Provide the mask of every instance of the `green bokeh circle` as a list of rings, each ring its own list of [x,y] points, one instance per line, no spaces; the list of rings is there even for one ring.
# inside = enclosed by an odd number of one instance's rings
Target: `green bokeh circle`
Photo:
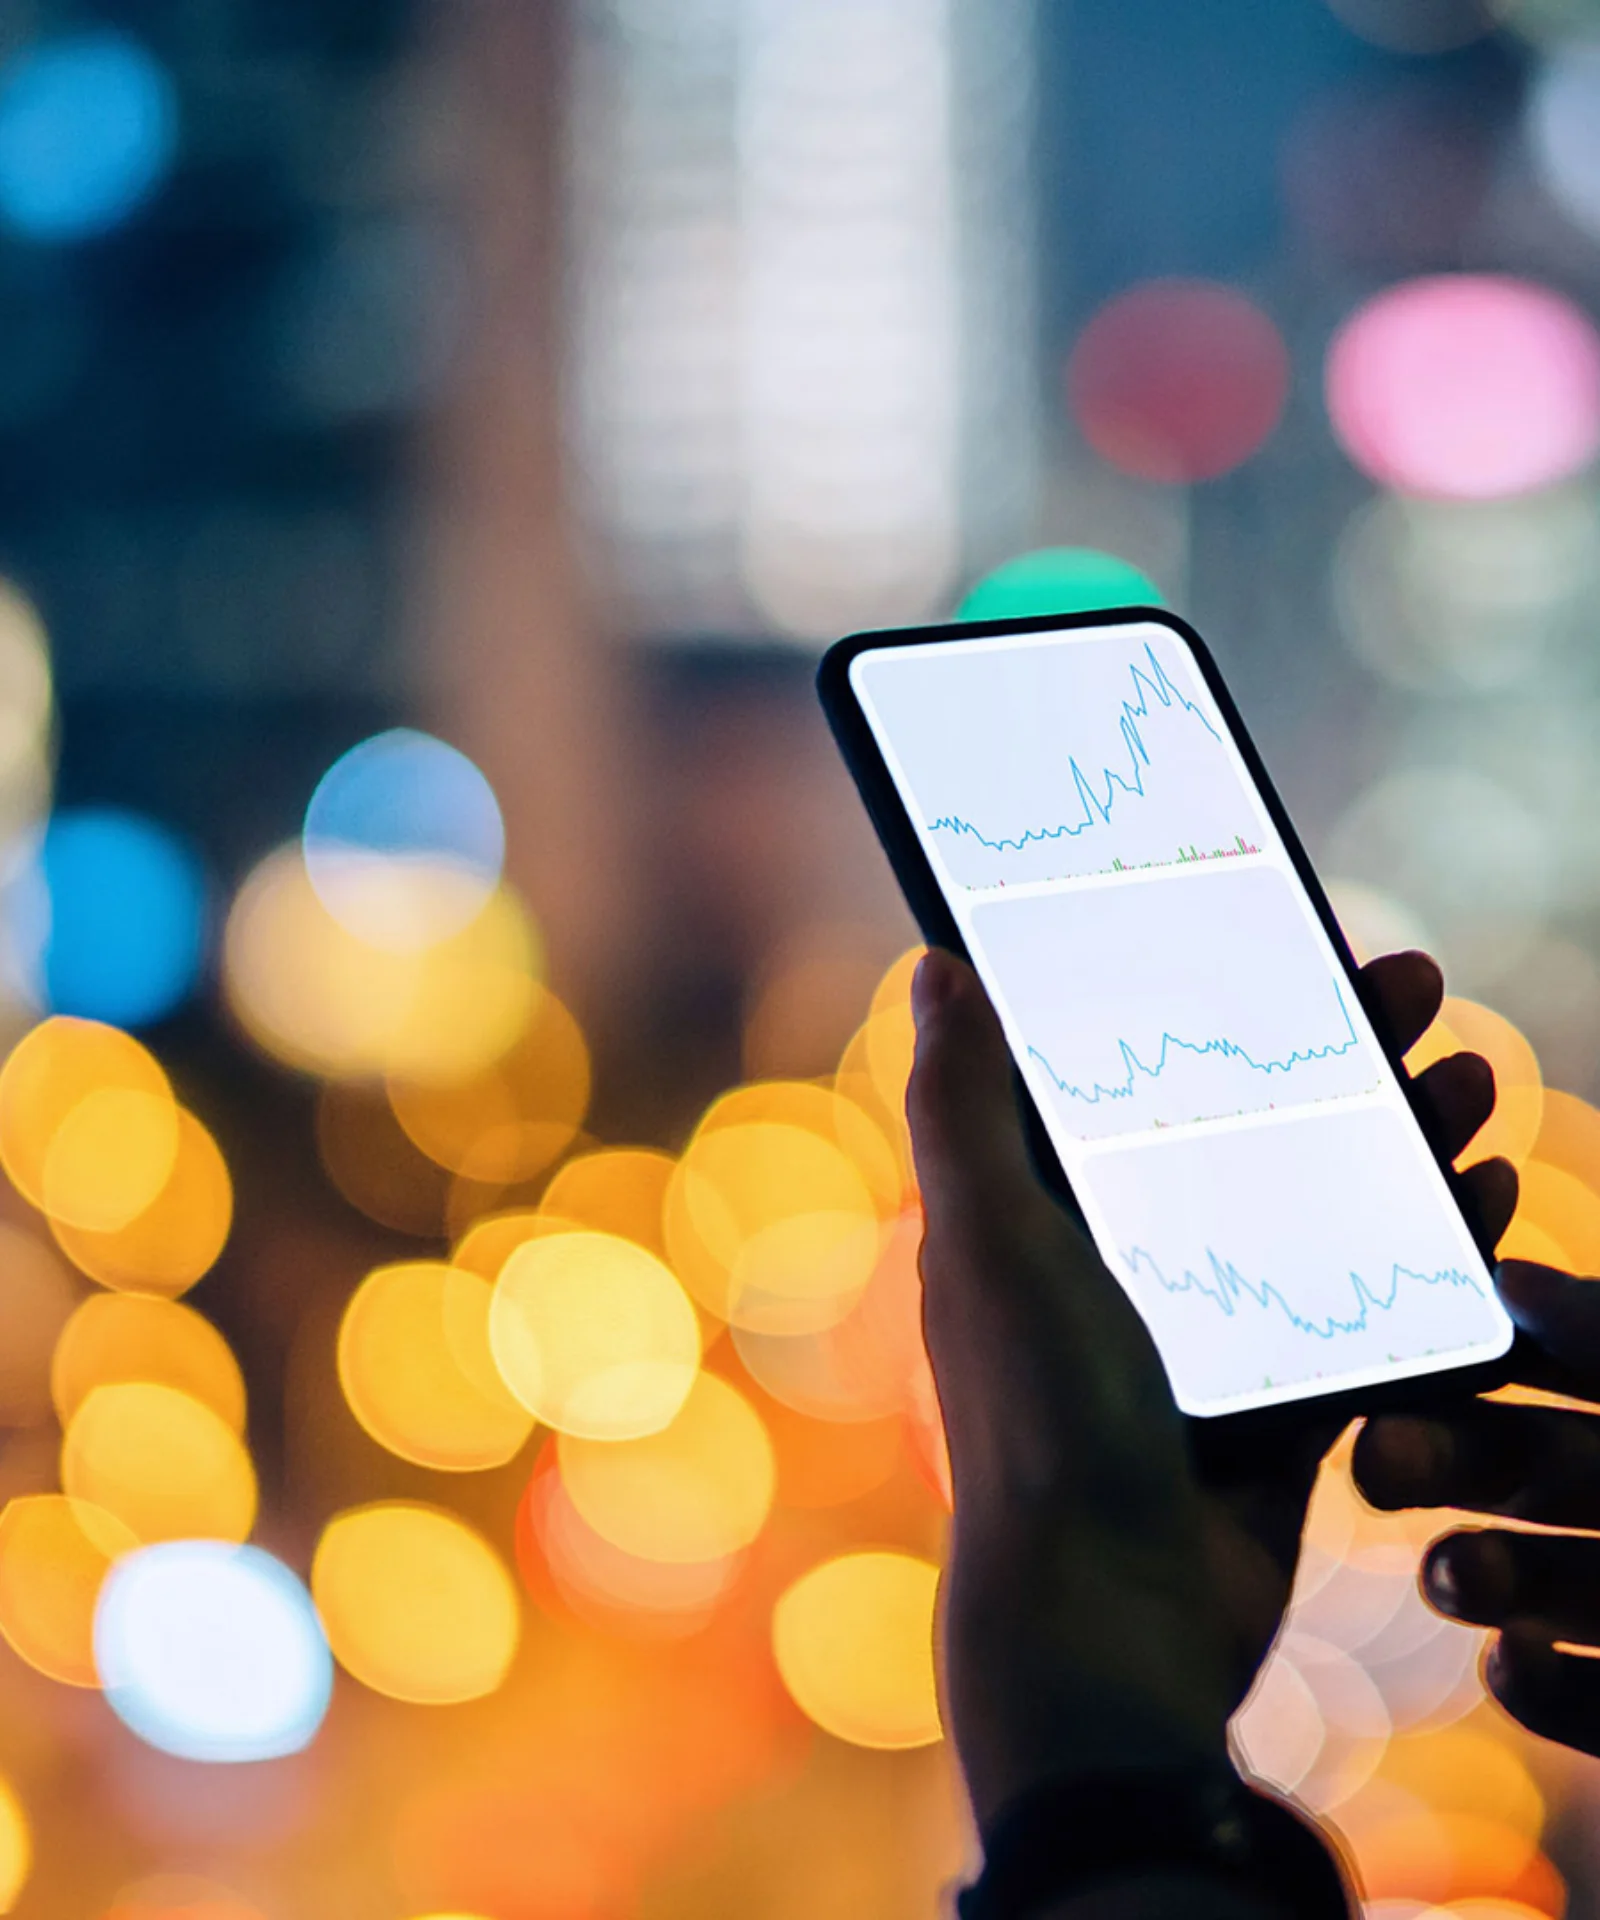
[[[1087,611],[1129,605],[1164,605],[1162,593],[1144,573],[1116,556],[1088,548],[1059,547],[1036,550],[1008,560],[978,580],[956,609],[956,620],[977,621]]]

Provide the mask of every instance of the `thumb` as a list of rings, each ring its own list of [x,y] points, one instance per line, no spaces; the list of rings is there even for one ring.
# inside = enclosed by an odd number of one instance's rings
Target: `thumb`
[[[1020,1117],[1009,1051],[998,1019],[974,971],[953,954],[933,948],[923,958],[913,982],[912,1002],[917,1028],[915,1061],[907,1092],[907,1112],[930,1238],[967,1247],[1014,1238],[1019,1225],[1038,1212],[1045,1199],[1030,1159]]]

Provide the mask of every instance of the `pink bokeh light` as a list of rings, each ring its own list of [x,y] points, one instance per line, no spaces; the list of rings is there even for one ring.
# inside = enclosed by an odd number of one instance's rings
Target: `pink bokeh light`
[[[1536,284],[1501,276],[1443,275],[1416,279],[1381,293],[1358,310],[1335,335],[1326,364],[1326,402],[1334,432],[1349,458],[1372,479],[1399,492],[1442,499],[1483,500],[1513,496],[1567,478],[1588,464],[1600,449],[1600,336],[1588,318],[1565,297]]]

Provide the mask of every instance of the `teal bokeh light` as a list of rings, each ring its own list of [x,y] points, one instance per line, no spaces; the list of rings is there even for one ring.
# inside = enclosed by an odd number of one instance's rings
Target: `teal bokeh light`
[[[1091,548],[1059,547],[1035,550],[1006,561],[979,580],[960,603],[954,618],[966,622],[1088,611],[1135,605],[1164,605],[1160,590],[1144,573],[1119,557]]]

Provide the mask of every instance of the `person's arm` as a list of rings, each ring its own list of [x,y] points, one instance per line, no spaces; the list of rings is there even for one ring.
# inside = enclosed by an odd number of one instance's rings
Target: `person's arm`
[[[1282,1617],[1311,1481],[1331,1433],[1308,1427],[1305,1445],[1249,1482],[1220,1488],[1200,1483],[1160,1360],[1139,1315],[1086,1238],[1038,1180],[1027,1152],[1005,1040],[976,976],[949,955],[929,955],[913,991],[919,1044],[907,1103],[928,1224],[922,1255],[925,1328],[949,1441],[956,1510],[942,1600],[946,1715],[987,1851],[1019,1802],[1045,1791],[1070,1809],[1075,1794],[1142,1780],[1228,1779],[1227,1722],[1247,1692]],[[1040,1920],[1270,1920],[1295,1910],[1295,1893],[1261,1889],[1219,1866],[1163,1861],[1153,1839],[1150,1858],[1027,1912]],[[1403,1047],[1427,1026],[1442,991],[1430,962],[1411,955],[1372,971],[1367,982]],[[1451,1147],[1464,1145],[1492,1105],[1492,1082],[1482,1064],[1464,1055],[1433,1068],[1426,1079]],[[1491,1211],[1509,1211],[1502,1168],[1480,1175],[1481,1198]]]
[[[1354,1459],[1357,1481],[1369,1501],[1382,1508],[1442,1506],[1582,1532],[1530,1533],[1492,1527],[1448,1533],[1430,1549],[1423,1566],[1423,1591],[1436,1608],[1454,1619],[1498,1630],[1485,1659],[1485,1683],[1505,1709],[1535,1733],[1585,1752],[1600,1755],[1600,1660],[1568,1648],[1600,1649],[1600,1486],[1600,1418],[1582,1411],[1472,1400],[1446,1416],[1373,1420],[1358,1438]],[[1535,1344],[1525,1383],[1600,1403],[1600,1284],[1529,1263],[1506,1262],[1498,1275],[1499,1290],[1513,1317]]]

